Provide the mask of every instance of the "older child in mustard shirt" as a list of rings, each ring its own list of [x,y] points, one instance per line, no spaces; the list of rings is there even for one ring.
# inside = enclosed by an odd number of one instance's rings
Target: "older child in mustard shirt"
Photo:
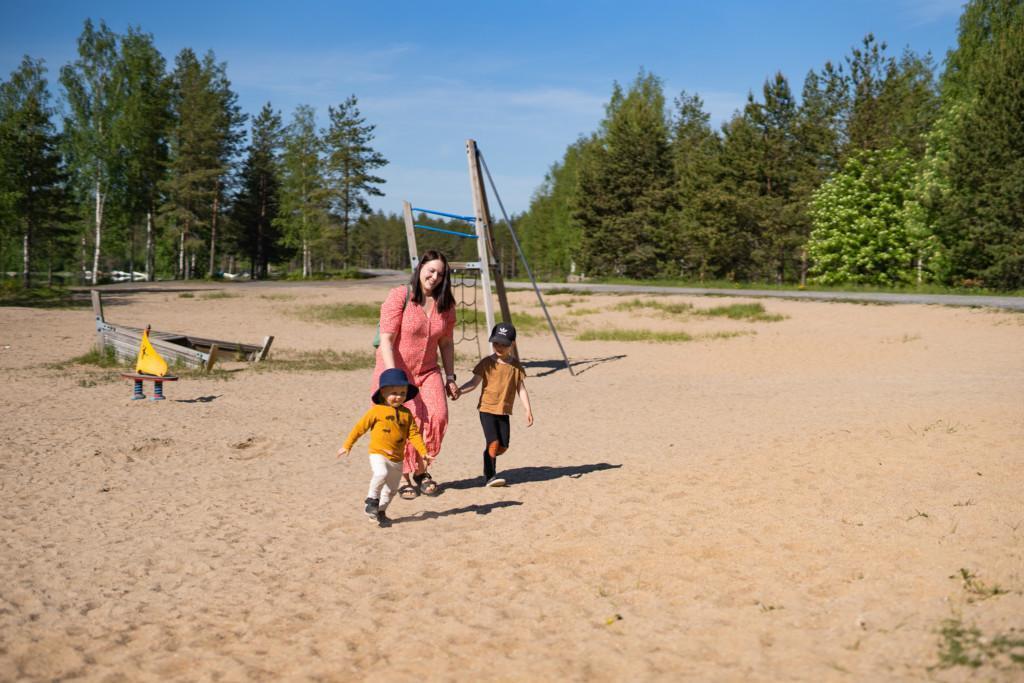
[[[387,369],[381,375],[378,390],[371,397],[375,405],[368,410],[352,430],[337,454],[339,458],[348,454],[355,443],[365,432],[370,431],[369,458],[372,474],[365,504],[365,511],[368,517],[383,527],[391,524],[385,512],[401,480],[405,446],[408,441],[430,463],[435,456],[428,453],[410,410],[402,405],[417,396],[418,388],[409,383],[406,374],[400,369]]]
[[[495,325],[489,340],[495,353],[482,359],[473,370],[473,378],[459,388],[459,395],[473,390],[482,383],[481,397],[478,406],[480,419],[486,443],[483,453],[484,486],[505,486],[505,480],[496,476],[495,458],[507,450],[510,438],[510,417],[517,394],[525,409],[526,426],[532,426],[534,419],[528,393],[525,386],[525,370],[512,354],[512,349],[516,336],[516,330],[512,324],[503,322]]]

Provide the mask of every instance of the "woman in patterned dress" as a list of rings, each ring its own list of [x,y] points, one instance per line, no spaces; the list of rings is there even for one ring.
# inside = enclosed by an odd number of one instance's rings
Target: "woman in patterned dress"
[[[454,347],[453,334],[456,317],[455,302],[451,289],[450,271],[446,257],[440,252],[432,250],[423,254],[409,284],[391,289],[381,307],[380,320],[380,338],[372,386],[376,387],[382,371],[393,368],[404,370],[412,383],[420,389],[418,395],[406,405],[411,411],[429,452],[438,455],[448,424],[448,409],[446,395],[455,397],[459,391],[454,370]],[[434,496],[439,490],[426,468],[426,464],[413,447],[407,447],[403,467],[406,483],[399,491],[403,498],[415,497],[419,492]],[[443,370],[438,364],[439,351]]]

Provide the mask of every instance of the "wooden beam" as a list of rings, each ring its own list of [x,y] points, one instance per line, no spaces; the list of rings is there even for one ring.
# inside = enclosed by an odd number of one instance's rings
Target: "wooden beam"
[[[407,241],[407,245],[410,257],[411,269],[415,270],[418,264],[419,256],[417,249],[415,230],[411,204],[407,201],[403,201],[403,213],[406,231]]]
[[[209,356],[204,366],[204,372],[209,373],[212,369],[217,357],[218,346],[214,344],[210,347]]]
[[[255,362],[259,362],[265,360],[268,354],[275,336],[268,336],[264,338],[262,347],[259,353],[255,359],[254,358]]]

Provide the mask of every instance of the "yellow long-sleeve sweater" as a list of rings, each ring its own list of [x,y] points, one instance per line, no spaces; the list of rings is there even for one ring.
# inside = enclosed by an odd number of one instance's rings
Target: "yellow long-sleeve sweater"
[[[374,405],[362,417],[349,434],[343,446],[344,450],[350,450],[358,439],[366,432],[370,431],[369,453],[383,455],[392,461],[399,462],[403,461],[406,442],[411,442],[414,447],[422,456],[426,457],[427,449],[410,410],[404,407],[394,408],[383,405]]]

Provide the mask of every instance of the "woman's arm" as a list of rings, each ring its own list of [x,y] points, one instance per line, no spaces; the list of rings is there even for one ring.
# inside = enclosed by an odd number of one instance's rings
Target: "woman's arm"
[[[384,365],[384,369],[392,369],[396,367],[395,358],[395,341],[401,329],[406,307],[405,295],[401,288],[392,289],[381,306],[379,321],[379,334],[380,342],[379,347]]]
[[[455,345],[452,336],[439,340],[438,344],[445,376],[445,386],[448,393],[453,400],[457,398],[460,392],[459,388],[454,379],[449,379],[455,377],[454,360],[454,351]]]
[[[384,369],[391,369],[395,368],[393,348],[393,339],[394,335],[390,333],[380,332],[380,342],[379,347],[384,365]]]

